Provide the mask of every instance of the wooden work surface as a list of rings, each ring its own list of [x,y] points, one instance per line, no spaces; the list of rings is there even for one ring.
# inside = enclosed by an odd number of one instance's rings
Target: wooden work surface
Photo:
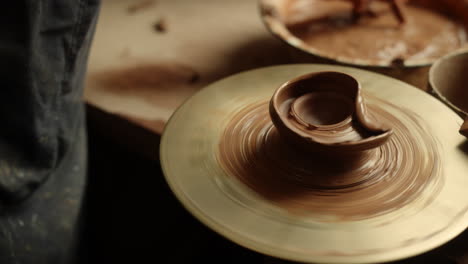
[[[287,46],[267,32],[258,14],[257,2],[253,0],[158,0],[154,1],[142,0],[104,0],[89,60],[88,73],[85,92],[85,98],[88,103],[104,111],[122,116],[156,133],[161,133],[164,124],[175,110],[184,100],[204,86],[223,77],[242,71],[264,66],[292,62],[289,58]]]

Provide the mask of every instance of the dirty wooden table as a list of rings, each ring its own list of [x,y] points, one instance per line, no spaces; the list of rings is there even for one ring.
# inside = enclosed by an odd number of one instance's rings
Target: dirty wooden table
[[[164,0],[104,0],[95,37],[90,54],[85,92],[86,102],[97,110],[123,118],[156,134],[161,133],[165,123],[177,107],[187,98],[206,85],[231,74],[259,67],[292,62],[286,45],[271,35],[263,25],[258,14],[257,2],[253,0]],[[147,150],[139,149],[141,153]]]

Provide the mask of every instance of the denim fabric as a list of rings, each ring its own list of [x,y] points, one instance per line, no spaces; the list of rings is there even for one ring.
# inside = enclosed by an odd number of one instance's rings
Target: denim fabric
[[[16,0],[2,2],[0,10],[0,125],[0,264],[17,263],[64,263],[70,255],[79,214],[86,174],[86,159],[83,104],[82,100],[83,78],[85,73],[89,47],[93,35],[100,0]]]

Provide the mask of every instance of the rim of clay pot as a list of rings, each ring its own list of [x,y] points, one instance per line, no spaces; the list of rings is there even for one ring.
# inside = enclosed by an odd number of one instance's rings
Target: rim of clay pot
[[[306,53],[310,54],[319,58],[339,63],[343,65],[382,68],[394,68],[396,64],[398,67],[415,68],[433,65],[432,64],[438,59],[412,59],[406,60],[401,63],[400,61],[391,61],[388,63],[383,62],[379,63],[373,62],[369,60],[356,58],[353,59],[344,57],[336,56],[320,51],[320,50],[306,44],[300,39],[293,35],[275,15],[276,11],[275,7],[271,4],[272,0],[259,0],[258,5],[260,12],[261,19],[269,32],[282,41],[291,46]]]
[[[391,129],[382,133],[383,134],[376,135],[357,141],[348,141],[336,143],[315,142],[310,135],[288,121],[289,116],[285,117],[282,113],[281,115],[279,97],[285,89],[287,89],[298,82],[316,77],[322,75],[329,75],[343,77],[353,82],[359,94],[362,88],[360,83],[353,77],[345,73],[334,71],[323,71],[321,72],[314,72],[299,76],[286,82],[276,89],[270,101],[270,115],[272,118],[275,127],[282,126],[296,136],[300,137],[305,144],[311,144],[329,149],[344,148],[342,149],[349,148],[355,151],[359,151],[371,149],[379,146],[386,142],[386,141],[392,133]],[[346,118],[336,123],[328,125],[336,127],[351,121]],[[350,114],[351,115],[355,114],[353,109]],[[277,124],[278,121],[282,124]]]
[[[442,94],[437,87],[435,79],[436,72],[443,63],[454,58],[454,57],[463,56],[467,56],[468,58],[468,49],[462,49],[448,54],[444,56],[439,59],[430,67],[429,71],[429,75],[428,79],[429,85],[432,90],[439,99],[447,105],[454,111],[458,114],[463,117],[468,115],[468,112],[466,112],[461,109],[455,105]]]

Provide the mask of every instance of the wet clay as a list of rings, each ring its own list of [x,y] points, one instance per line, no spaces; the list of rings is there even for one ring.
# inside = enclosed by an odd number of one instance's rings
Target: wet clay
[[[266,200],[295,214],[312,216],[316,219],[331,220],[360,220],[382,215],[400,208],[419,199],[427,199],[421,202],[426,205],[442,186],[441,161],[436,141],[429,133],[422,120],[413,112],[401,109],[381,100],[373,98],[368,110],[374,113],[383,123],[392,125],[393,134],[384,145],[369,150],[331,157],[317,153],[305,151],[290,144],[281,137],[270,119],[267,102],[260,102],[244,108],[230,117],[219,144],[217,157],[221,165],[228,175],[237,179]]]
[[[384,143],[393,132],[374,117],[368,110],[361,93],[360,84],[351,76],[338,72],[320,72],[305,75],[292,80],[283,85],[274,93],[270,105],[270,115],[275,126],[284,137],[292,143],[314,151],[318,150],[322,151],[326,150],[335,156],[337,152],[365,150],[376,147]]]
[[[357,19],[361,18],[363,16],[367,15],[372,16],[376,16],[376,15],[370,8],[370,4],[373,0],[351,0],[351,1],[353,5],[353,16]],[[403,9],[404,4],[409,0],[379,0],[381,1],[385,1],[389,4],[396,19],[398,19],[399,23],[402,24],[406,22],[405,12],[404,14]]]
[[[405,21],[403,25],[396,19],[389,5],[380,1],[371,1],[370,8],[375,15],[363,17],[356,21],[353,17],[351,1],[315,0],[290,0],[286,6],[282,19],[291,33],[303,41],[306,46],[319,50],[323,54],[328,54],[334,58],[361,59],[374,63],[390,63],[396,60],[436,59],[466,44],[466,33],[464,27],[454,19],[433,9],[425,8],[410,3],[404,7]]]

